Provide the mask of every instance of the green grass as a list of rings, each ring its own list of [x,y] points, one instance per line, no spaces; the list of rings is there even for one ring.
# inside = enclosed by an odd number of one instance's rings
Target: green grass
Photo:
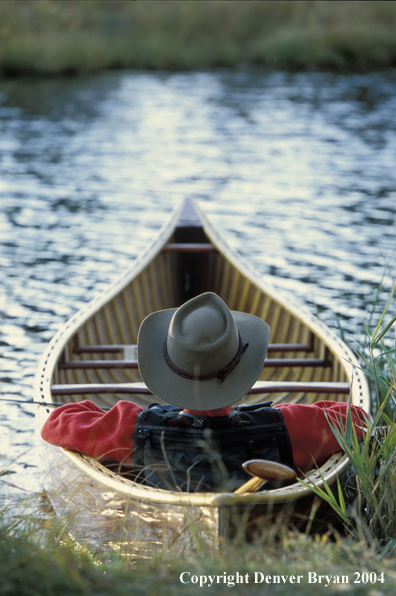
[[[295,70],[306,69],[346,70],[361,71],[394,66],[396,62],[396,4],[392,2],[323,2],[310,0],[291,2],[222,2],[218,1],[113,2],[24,1],[0,3],[0,71],[5,77],[31,73],[47,76],[93,72],[103,69],[156,69],[179,70],[224,67],[231,68],[259,65],[269,68]]]
[[[355,487],[351,488],[354,498],[346,501],[344,487],[339,484],[337,491],[332,492],[325,483],[324,489],[313,488],[314,492],[327,501],[344,524],[347,534],[356,541],[362,540],[369,545],[375,545],[384,552],[393,552],[396,556],[396,339],[394,326],[396,321],[394,311],[396,284],[392,289],[383,311],[375,317],[376,308],[380,301],[382,285],[381,283],[366,326],[366,341],[359,346],[358,353],[362,367],[371,385],[371,392],[373,397],[372,420],[362,441],[359,445],[350,415],[345,429],[341,426],[340,430],[333,428],[334,433],[340,445],[347,455],[355,473]]]
[[[193,557],[166,557],[149,560],[138,559],[132,564],[116,555],[90,556],[89,552],[75,549],[72,544],[65,542],[65,533],[59,530],[59,522],[47,523],[43,533],[41,521],[36,520],[36,529],[41,528],[40,543],[35,538],[35,524],[21,516],[18,528],[5,525],[0,533],[0,593],[4,596],[126,596],[176,595],[185,596],[201,593],[252,595],[275,594],[327,594],[340,587],[337,581],[353,595],[393,594],[396,587],[395,559],[382,556],[375,547],[368,547],[364,541],[354,542],[343,539],[329,540],[327,535],[313,538],[297,534],[286,534],[275,542],[261,541],[250,544],[231,545],[216,556],[200,549]],[[282,577],[300,576],[299,583],[283,582]],[[200,587],[199,583],[209,582],[214,577],[214,585]],[[331,576],[330,586],[325,578],[318,584],[319,576]],[[256,575],[259,580],[269,577],[271,582],[255,583]],[[245,581],[236,584],[236,574]]]

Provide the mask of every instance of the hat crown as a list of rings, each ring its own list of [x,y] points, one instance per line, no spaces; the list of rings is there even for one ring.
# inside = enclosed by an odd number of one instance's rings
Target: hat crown
[[[230,310],[219,296],[209,292],[193,298],[178,308],[172,308],[152,313],[145,318],[140,327],[138,338],[138,353],[139,369],[142,379],[150,390],[160,399],[179,407],[205,411],[223,407],[235,403],[246,394],[262,372],[270,331],[268,324],[252,314]]]
[[[174,314],[170,322],[167,339],[167,347],[169,358],[176,367],[189,374],[196,375],[202,375],[214,373],[228,365],[238,352],[239,339],[237,326],[231,313],[222,299],[215,294],[209,292],[195,298],[180,307]]]

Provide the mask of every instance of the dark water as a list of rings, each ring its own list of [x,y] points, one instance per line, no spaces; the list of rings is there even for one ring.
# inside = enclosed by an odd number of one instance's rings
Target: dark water
[[[186,196],[197,199],[212,221],[221,229],[230,245],[237,249],[258,272],[275,276],[280,287],[298,298],[334,329],[340,324],[349,342],[359,336],[385,272],[383,303],[394,274],[396,195],[396,71],[364,76],[336,76],[324,74],[191,73],[183,74],[112,73],[84,79],[0,81],[0,319],[1,394],[23,400],[32,399],[32,382],[39,357],[45,345],[64,321],[112,280],[140,253],[178,202]],[[36,464],[33,406],[2,402],[0,406],[0,470],[12,463],[0,480],[0,489],[13,495],[40,489]]]

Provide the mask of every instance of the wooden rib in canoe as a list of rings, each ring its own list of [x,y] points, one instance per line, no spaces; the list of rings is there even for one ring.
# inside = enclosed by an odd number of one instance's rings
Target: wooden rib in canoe
[[[181,306],[187,299],[206,291],[217,292],[231,309],[253,313],[271,325],[271,343],[267,360],[259,380],[243,402],[254,403],[268,399],[274,402],[312,403],[323,399],[346,400],[369,411],[369,394],[366,381],[351,350],[330,330],[304,307],[285,296],[274,287],[271,279],[258,277],[242,259],[231,250],[195,203],[187,201],[177,208],[151,245],[115,283],[73,316],[51,341],[43,355],[35,378],[34,401],[67,403],[88,397],[101,407],[111,407],[120,399],[130,399],[144,407],[156,400],[143,384],[136,366],[133,351],[141,321],[154,310]],[[268,521],[282,514],[295,526],[305,528],[313,501],[313,493],[299,482],[262,492],[240,495],[232,493],[186,493],[149,488],[123,474],[124,470],[110,470],[92,458],[43,443],[45,485],[56,511],[70,515],[69,529],[78,540],[95,546],[115,545],[130,552],[153,554],[169,547],[182,549],[191,548],[197,536],[210,547],[216,548],[222,540],[233,536],[241,515],[250,526],[262,531]],[[332,486],[347,473],[349,462],[345,455],[338,453],[310,475],[310,481],[322,485],[322,477]],[[37,420],[40,428],[53,408],[38,406]],[[327,510],[324,502],[320,509],[326,517]]]

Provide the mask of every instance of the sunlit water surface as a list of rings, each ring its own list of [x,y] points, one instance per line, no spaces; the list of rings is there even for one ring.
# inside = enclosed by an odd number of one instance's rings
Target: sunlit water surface
[[[186,196],[196,199],[233,248],[237,249],[257,272],[275,276],[278,285],[312,310],[353,345],[369,315],[380,280],[385,272],[385,289],[391,286],[394,270],[396,195],[396,71],[362,76],[236,72],[166,74],[118,72],[83,79],[2,81],[0,85],[0,319],[1,397],[31,400],[33,377],[44,346],[71,315],[122,272],[154,236],[175,205]],[[0,406],[0,472],[0,489],[13,497],[41,490],[34,436],[34,406],[3,402]]]

